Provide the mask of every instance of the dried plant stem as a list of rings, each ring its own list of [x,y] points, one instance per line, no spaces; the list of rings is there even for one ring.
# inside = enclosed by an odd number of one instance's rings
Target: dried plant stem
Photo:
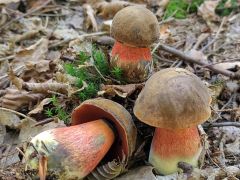
[[[23,114],[14,110],[2,107],[0,107],[0,110],[7,111],[15,114],[21,116],[34,122],[36,122],[34,119]]]
[[[225,16],[222,20],[222,21],[216,34],[214,38],[215,39],[211,39],[213,40],[211,41],[205,46],[200,50],[203,51],[205,50],[216,41],[219,35],[222,30],[222,28],[225,23],[227,19]]]
[[[239,74],[226,70],[215,67],[210,64],[209,64],[204,61],[200,61],[193,58],[178,50],[169,46],[161,44],[160,43],[158,47],[160,48],[160,49],[172,54],[179,57],[184,61],[197,64],[203,66],[205,67],[203,68],[207,68],[213,71],[214,72],[222,74],[225,76],[232,78],[230,79],[235,79],[239,80],[240,78],[240,74]]]
[[[207,127],[218,127],[229,126],[240,127],[240,122],[223,122],[219,123],[210,123],[205,126]]]
[[[47,124],[47,123],[57,120],[54,118],[48,118],[46,119],[45,119],[33,125],[32,127],[34,127]]]

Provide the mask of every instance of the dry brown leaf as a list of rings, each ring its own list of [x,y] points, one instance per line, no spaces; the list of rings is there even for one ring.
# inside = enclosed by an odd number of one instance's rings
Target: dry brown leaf
[[[117,95],[121,97],[126,98],[126,97],[131,95],[133,93],[138,89],[142,89],[144,85],[143,83],[138,83],[140,84],[135,84],[119,85],[102,85],[101,90],[98,94],[99,95],[104,95],[113,96]]]
[[[35,123],[26,119],[24,119],[22,124],[20,134],[19,133],[19,138],[20,142],[26,142],[30,140],[31,138],[44,131],[51,129],[60,127],[64,127],[66,126],[63,121],[51,122],[46,124],[42,126],[35,126],[34,127]]]
[[[46,93],[48,94],[50,92],[56,92],[64,94],[67,94],[68,92],[68,88],[70,87],[66,84],[59,83],[55,82],[51,82],[37,83],[28,83],[24,82],[23,85],[23,89],[37,93]]]
[[[95,13],[92,7],[88,4],[84,4],[83,6],[85,14],[86,14],[85,23],[86,28],[88,29],[92,28],[93,30],[93,31],[97,32],[98,31],[98,27],[95,17]]]
[[[215,11],[217,4],[218,6],[219,0],[214,1],[206,0],[208,1],[204,1],[198,9],[198,15],[203,16],[201,17],[205,20],[208,25],[212,30],[216,31],[217,27],[211,22],[218,22],[222,19],[215,13]]]
[[[18,128],[21,123],[20,118],[15,114],[14,113],[2,110],[0,110],[0,124],[3,125],[10,127],[15,129]]]
[[[48,51],[48,40],[44,38],[42,38],[33,45],[24,49],[21,50],[17,52],[13,61],[12,60],[12,65],[13,69],[18,67],[22,65],[25,65],[25,63],[30,62],[37,62],[41,60],[44,60]]]
[[[51,102],[51,98],[46,98],[42,100],[37,106],[37,107],[32,110],[28,113],[30,115],[37,114],[42,112],[45,105],[49,104]]]
[[[223,69],[227,70],[232,69],[238,66],[239,68],[240,66],[240,62],[226,62],[224,63],[225,62],[213,65],[213,67],[217,68],[218,69]]]
[[[5,4],[16,3],[20,1],[21,0],[0,0],[0,4]]]
[[[101,17],[105,19],[112,19],[116,13],[125,7],[132,5],[131,3],[124,1],[114,1],[112,2],[104,2],[98,3],[97,8],[97,12],[98,12],[97,14]]]
[[[23,91],[21,91],[14,89],[8,88],[6,94],[0,98],[0,106],[10,109],[15,110],[19,110],[27,106],[28,107],[36,103],[45,97],[45,95],[41,93],[35,93]]]
[[[29,11],[33,11],[31,10],[35,9],[40,6],[47,2],[49,0],[27,0],[27,4],[29,9],[27,10]]]
[[[203,61],[207,62],[207,56],[201,51],[193,49],[192,49],[186,53],[187,55],[194,59],[198,60],[199,61]]]

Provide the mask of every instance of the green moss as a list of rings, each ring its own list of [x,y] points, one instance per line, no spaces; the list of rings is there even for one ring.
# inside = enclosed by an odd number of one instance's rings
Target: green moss
[[[220,16],[226,16],[230,15],[230,13],[238,9],[238,4],[237,0],[230,0],[230,7],[226,7],[226,3],[229,3],[229,0],[221,0],[218,4],[215,10],[216,14],[218,14]]]
[[[103,52],[99,50],[93,50],[92,55],[93,55],[94,63],[95,65],[102,74],[105,75],[109,74],[109,66],[105,56]]]
[[[89,83],[87,87],[82,91],[78,93],[78,96],[80,99],[82,101],[95,97],[99,89],[99,85],[95,83]]]
[[[197,8],[205,1],[203,0],[192,0],[190,4],[187,0],[170,0],[170,1],[167,6],[165,11],[164,18],[165,19],[166,19],[172,16],[178,19],[184,19],[186,18],[188,13],[192,13],[197,12]]]
[[[114,67],[111,71],[112,76],[116,79],[120,81],[122,81],[123,77],[122,78],[123,72],[123,70],[122,69],[118,67]]]
[[[51,108],[46,109],[44,113],[46,115],[48,116],[46,117],[55,117],[55,116],[57,117],[61,120],[63,120],[65,124],[69,124],[69,120],[70,116],[64,109],[59,102],[56,96],[54,94],[51,99],[51,102],[53,107]]]

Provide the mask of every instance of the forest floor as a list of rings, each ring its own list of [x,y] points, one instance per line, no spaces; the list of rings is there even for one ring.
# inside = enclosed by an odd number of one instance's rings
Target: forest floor
[[[45,130],[70,125],[70,116],[73,109],[85,100],[96,97],[104,97],[120,103],[130,112],[138,129],[137,150],[127,174],[121,179],[240,179],[240,173],[240,20],[239,1],[201,1],[147,0],[115,1],[109,2],[102,0],[8,0],[0,1],[0,124],[0,179],[36,179],[36,173],[29,170],[25,171],[24,158],[23,154],[31,137]],[[109,69],[109,57],[114,40],[110,35],[111,20],[116,13],[124,7],[137,4],[146,7],[157,16],[160,26],[160,40],[151,46],[153,60],[152,73],[156,72],[165,68],[174,67],[184,68],[197,75],[206,84],[210,91],[213,99],[211,106],[212,110],[212,117],[200,127],[201,136],[205,145],[205,158],[200,161],[201,168],[195,168],[188,172],[183,169],[183,173],[176,174],[166,177],[154,174],[151,166],[147,166],[147,159],[154,130],[155,129],[138,121],[133,112],[134,103],[145,83],[131,84],[125,83],[121,76],[121,69]],[[90,80],[85,76],[91,76],[95,80]],[[54,179],[51,175],[48,179]]]

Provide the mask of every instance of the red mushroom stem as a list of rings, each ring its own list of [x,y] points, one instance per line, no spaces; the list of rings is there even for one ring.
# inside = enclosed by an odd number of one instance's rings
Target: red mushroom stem
[[[165,174],[169,174],[173,172],[176,168],[176,164],[181,161],[189,163],[195,166],[197,166],[199,156],[202,149],[199,133],[197,127],[191,127],[193,128],[179,129],[172,129],[156,128],[154,136],[152,141],[151,150],[149,156],[149,162],[160,169],[162,169],[161,173]]]
[[[111,55],[113,56],[111,57],[118,57],[121,62],[122,60],[122,63],[133,63],[133,62],[137,63],[140,61],[151,61],[152,59],[150,48],[135,47],[127,45],[123,44],[125,43],[121,43],[117,41],[116,41],[112,49]]]
[[[52,170],[57,169],[61,169],[62,171],[69,172],[65,178],[69,179],[74,178],[82,178],[89,174],[98,164],[103,158],[106,154],[112,145],[115,139],[114,131],[110,125],[104,120],[101,119],[77,125],[68,127],[52,129],[41,133],[34,137],[31,142],[32,144],[32,148],[28,148],[26,152],[26,157],[28,157],[28,164],[33,168],[37,168],[38,162],[39,161],[35,155],[36,153],[47,158],[47,164],[48,168]],[[44,172],[45,170],[41,171]]]

